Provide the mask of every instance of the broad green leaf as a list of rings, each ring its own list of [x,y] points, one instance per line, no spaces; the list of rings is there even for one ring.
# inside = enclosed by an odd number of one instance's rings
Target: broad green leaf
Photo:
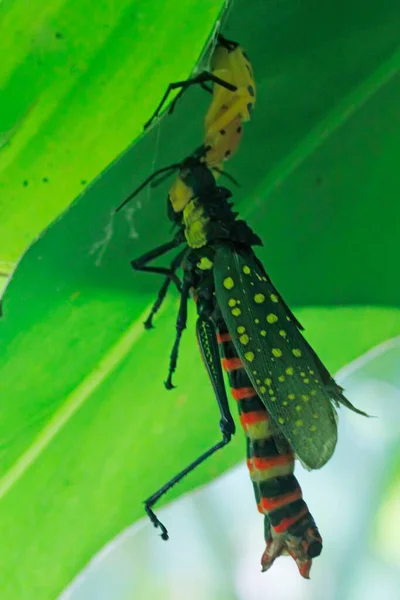
[[[22,253],[50,222],[54,220],[87,185],[142,133],[143,125],[169,82],[187,78],[198,57],[223,4],[223,0],[209,0],[182,2],[175,0],[124,0],[95,2],[91,0],[50,0],[46,2],[27,2],[23,0],[5,0],[0,7],[1,52],[0,74],[0,267],[8,262],[10,271]]]
[[[169,393],[163,388],[174,331],[178,297],[172,292],[152,332],[144,332],[141,323],[161,281],[154,276],[133,274],[128,261],[170,237],[166,213],[167,184],[142,192],[125,215],[111,219],[112,209],[153,170],[181,159],[200,143],[208,96],[195,88],[183,97],[173,116],[166,117],[107,170],[25,254],[5,294],[0,329],[2,407],[0,425],[0,526],[3,542],[0,558],[1,571],[8,574],[0,584],[3,599],[53,598],[103,544],[144,513],[140,502],[193,458],[219,439],[217,408],[195,345],[193,309],[183,342],[176,380],[179,389]],[[397,165],[399,97],[400,93],[398,35],[400,16],[395,0],[378,5],[357,0],[337,2],[329,8],[312,0],[300,3],[253,1],[237,0],[232,6],[223,30],[228,38],[241,40],[254,64],[259,93],[253,121],[247,125],[242,146],[227,168],[242,184],[234,193],[242,212],[266,243],[259,253],[274,282],[297,312],[315,348],[332,371],[381,341],[399,333],[397,258],[399,172]],[[239,431],[231,447],[213,458],[171,493],[169,499],[214,477],[243,457],[244,443]]]

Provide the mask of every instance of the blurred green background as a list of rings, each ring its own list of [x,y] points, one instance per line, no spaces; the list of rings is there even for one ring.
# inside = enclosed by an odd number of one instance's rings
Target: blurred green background
[[[167,182],[156,189],[147,189],[118,220],[111,211],[153,170],[182,158],[200,144],[208,98],[201,90],[189,90],[172,117],[165,117],[94,180],[97,175],[138,136],[169,81],[186,79],[213,33],[222,8],[222,33],[244,45],[254,65],[259,96],[252,121],[247,124],[241,149],[226,168],[242,185],[233,192],[240,211],[265,241],[259,254],[275,283],[306,327],[308,338],[332,372],[400,331],[399,282],[397,275],[400,172],[397,166],[399,151],[400,50],[399,46],[400,10],[397,2],[289,0],[179,3],[174,1],[99,3],[53,2],[35,9],[21,0],[9,0],[0,7],[8,54],[0,70],[5,92],[1,95],[0,204],[0,267],[10,273],[24,250],[46,226],[50,225],[25,253],[2,299],[3,316],[0,322],[0,384],[2,392],[0,419],[0,567],[7,576],[0,581],[1,599],[54,599],[100,548],[143,514],[141,501],[193,457],[218,440],[218,412],[194,342],[193,310],[183,344],[176,380],[179,389],[169,393],[163,389],[178,300],[173,291],[152,332],[144,333],[141,323],[159,285],[158,278],[131,273],[129,260],[170,237],[166,213]],[[170,499],[210,480],[244,458],[240,433],[226,451],[213,458],[171,493]],[[67,212],[62,212],[83,188],[83,192]]]

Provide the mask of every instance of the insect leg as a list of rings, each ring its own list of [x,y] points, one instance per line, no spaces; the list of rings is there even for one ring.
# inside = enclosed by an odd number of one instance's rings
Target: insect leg
[[[221,417],[220,426],[223,435],[223,439],[228,443],[231,437],[235,432],[235,425],[231,415],[227,398],[223,376],[215,327],[211,320],[200,316],[197,322],[196,329],[197,338],[202,356],[215,393]]]
[[[169,540],[168,532],[166,528],[159,520],[152,509],[156,502],[177,483],[204,461],[210,456],[226,445],[230,440],[224,439],[212,447],[175,476],[144,502],[146,512],[154,526],[160,528],[162,532],[161,536],[163,540]]]
[[[221,368],[215,329],[211,321],[205,319],[199,318],[197,322],[197,335],[201,351],[216,394],[221,417],[220,426],[223,435],[223,439],[218,443],[213,446],[184,469],[149,498],[145,502],[145,510],[155,527],[160,527],[162,534],[162,539],[168,540],[168,532],[164,525],[159,521],[152,508],[162,495],[163,495],[171,488],[210,456],[229,443],[231,437],[235,432],[235,426],[229,408],[224,385],[222,370]]]
[[[154,316],[160,308],[164,300],[168,290],[170,284],[172,279],[169,274],[165,279],[158,293],[157,298],[144,324],[145,328],[149,329],[153,328],[152,320]],[[170,271],[174,274],[181,264],[186,249],[177,254],[173,260],[170,267]],[[181,293],[182,287],[181,284],[178,288],[178,291]]]
[[[147,263],[159,257],[178,246],[182,242],[180,237],[176,236],[173,240],[158,247],[131,261],[132,269],[146,272],[150,272],[165,275],[172,281],[174,282],[180,292],[181,283],[178,277],[173,270],[161,267],[151,267],[147,266]]]
[[[169,390],[175,387],[172,382],[172,376],[176,368],[181,337],[183,332],[186,327],[187,319],[187,306],[191,284],[191,282],[187,273],[185,272],[182,287],[180,305],[176,325],[176,336],[170,359],[170,364],[167,379],[164,383],[167,390]]]
[[[203,71],[193,78],[182,81],[171,83],[168,87],[155,111],[150,119],[144,124],[144,129],[147,129],[152,123],[154,119],[158,117],[171,92],[176,89],[181,88],[180,91],[171,104],[169,111],[169,113],[172,113],[176,104],[186,90],[193,85],[199,85],[203,88],[203,84],[210,81],[219,85],[231,91],[236,91],[237,87],[207,71]]]
[[[207,284],[199,291],[198,304],[199,317],[196,326],[196,332],[201,352],[216,395],[221,418],[220,423],[223,439],[213,446],[194,461],[145,501],[145,510],[153,524],[162,530],[162,539],[167,540],[168,536],[167,530],[157,517],[152,508],[161,496],[210,456],[229,443],[231,437],[235,432],[235,425],[230,412],[224,384],[215,325],[209,317],[213,307],[209,295],[208,300],[202,297],[202,292],[209,290]],[[184,280],[182,297],[186,286],[191,284],[189,277]]]

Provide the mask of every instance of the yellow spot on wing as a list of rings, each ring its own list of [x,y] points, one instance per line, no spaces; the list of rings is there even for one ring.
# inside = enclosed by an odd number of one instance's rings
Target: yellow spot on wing
[[[287,406],[289,404],[286,400],[281,403],[285,406]]]
[[[237,331],[240,335],[241,334],[245,332],[245,327],[243,326],[239,326],[237,327]]]
[[[278,379],[280,382],[284,382],[285,381],[285,377],[282,375],[278,377]]]
[[[280,424],[284,424],[285,423],[285,419],[281,417],[280,418],[279,416],[278,421]]]
[[[264,383],[268,386],[270,386],[272,383],[272,379],[268,378],[267,377],[264,381]]]
[[[266,391],[266,387],[264,386],[260,386],[260,392],[263,393]]]
[[[265,296],[263,294],[259,293],[257,294],[255,294],[254,299],[255,302],[259,304],[263,303],[265,300]]]
[[[246,334],[244,334],[239,337],[239,341],[244,345],[247,345],[249,341],[249,336]]]
[[[288,394],[288,399],[293,400],[295,399],[295,394],[291,393]]]
[[[317,429],[318,428],[314,425],[313,424],[310,428],[311,431],[315,432]]]
[[[295,425],[299,427],[303,425],[303,421],[302,420],[298,420],[294,423],[297,424]]]
[[[250,274],[251,270],[246,264],[243,268],[243,272],[246,274]]]
[[[278,297],[274,294],[270,294],[270,298],[272,302],[276,303],[280,302],[279,301]]]
[[[284,330],[280,330],[279,333],[280,336],[281,334],[281,337],[286,338],[287,336],[287,332]]]
[[[240,309],[236,307],[237,308],[233,308],[232,311],[231,310],[233,316],[239,316],[241,314],[241,310]]]
[[[229,298],[228,304],[230,307],[234,307],[236,305],[237,301],[235,299],[231,298],[230,300]]]
[[[265,337],[267,333],[266,330],[261,330],[260,332],[263,337]]]
[[[275,323],[278,319],[277,315],[271,313],[267,315],[266,319],[268,323]]]
[[[223,284],[224,287],[229,290],[230,288],[231,290],[234,286],[234,282],[232,278],[230,277],[228,277],[224,279]]]
[[[256,325],[257,323],[258,325],[260,321],[257,317],[255,320]]]
[[[296,405],[296,411],[298,411],[298,412],[302,410],[302,406],[300,405]]]
[[[272,350],[272,354],[276,357],[281,357],[282,355],[282,351],[278,348],[273,348]]]
[[[297,357],[301,357],[302,355],[301,350],[297,348],[296,348],[292,350],[293,354]]]
[[[309,395],[305,394],[302,394],[301,397],[304,401],[304,402],[308,402],[310,398]]]
[[[293,375],[294,371],[293,367],[289,367],[286,369],[286,373],[289,375]]]
[[[247,361],[251,362],[253,361],[255,357],[254,353],[250,351],[251,352],[246,352],[244,355]]]
[[[304,383],[308,384],[310,380],[308,379],[310,378],[305,378],[304,381]]]

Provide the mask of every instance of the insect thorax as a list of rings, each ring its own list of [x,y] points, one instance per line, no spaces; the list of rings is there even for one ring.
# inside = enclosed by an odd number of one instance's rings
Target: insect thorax
[[[227,188],[216,186],[212,194],[208,194],[200,198],[193,198],[187,205],[183,211],[182,216],[182,224],[188,245],[192,248],[201,248],[214,241],[219,240],[225,240],[245,246],[250,247],[254,245],[262,245],[260,238],[252,231],[245,221],[241,220],[237,220],[238,213],[232,210],[233,203],[227,201],[231,197],[231,193]]]

